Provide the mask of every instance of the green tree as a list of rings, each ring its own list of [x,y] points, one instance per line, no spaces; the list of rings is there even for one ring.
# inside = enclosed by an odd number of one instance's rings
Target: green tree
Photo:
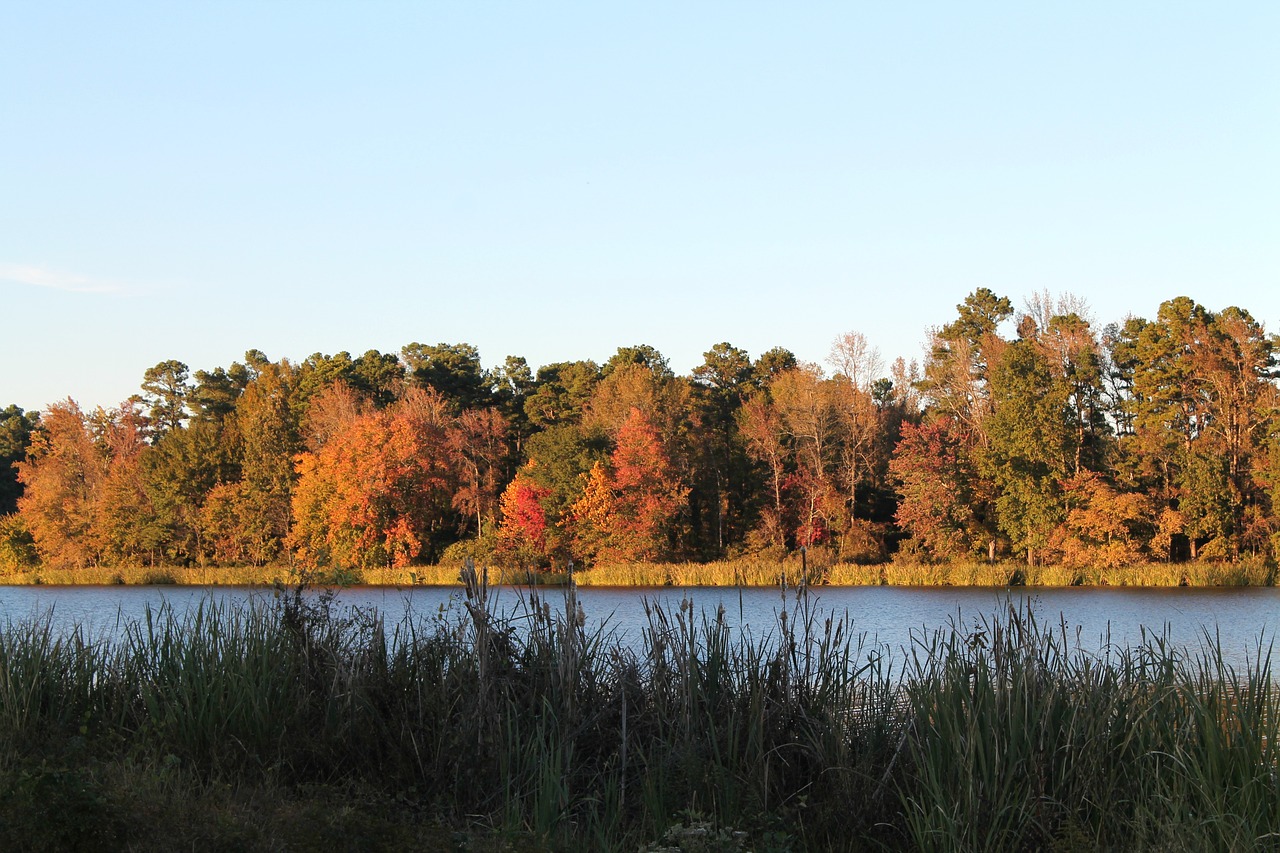
[[[634,346],[624,347],[619,347],[616,353],[601,367],[601,377],[607,377],[617,369],[628,366],[638,366],[648,370],[660,379],[669,379],[674,377],[674,373],[670,369],[668,361],[656,348],[646,344],[639,344]]]
[[[325,389],[334,384],[340,382],[353,389],[357,386],[353,379],[353,360],[348,352],[343,351],[332,355],[315,352],[296,365],[291,405],[300,417],[304,417],[311,399]],[[366,392],[362,392],[369,403],[374,403]]]
[[[542,429],[558,425],[581,423],[587,403],[591,400],[601,376],[600,367],[593,361],[577,361],[549,364],[538,369],[534,387],[526,395],[524,410],[531,424]]]
[[[490,404],[492,395],[491,384],[482,366],[478,351],[474,346],[464,343],[427,345],[415,342],[402,347],[402,355],[412,380],[418,387],[435,389],[457,408],[472,408]]]
[[[795,369],[799,366],[796,356],[789,350],[779,346],[771,349],[763,353],[756,362],[755,371],[757,380],[766,383],[781,373]]]
[[[553,524],[563,519],[581,495],[585,477],[596,462],[606,459],[609,448],[608,437],[600,430],[585,429],[576,424],[563,424],[549,427],[533,435],[526,445],[528,459],[533,464],[522,470],[532,483],[546,492],[540,500],[545,508],[549,522]]]
[[[186,418],[186,401],[190,391],[188,367],[182,362],[172,359],[161,362],[145,371],[141,387],[143,391],[141,401],[147,408],[152,434],[157,438],[169,432],[181,429]]]
[[[495,398],[498,408],[508,422],[514,451],[517,456],[522,452],[525,442],[535,429],[526,411],[526,402],[536,387],[534,376],[526,360],[522,357],[508,355],[505,360],[503,366],[494,371],[492,378]]]
[[[167,559],[180,564],[200,562],[210,554],[200,513],[208,493],[221,483],[239,481],[244,448],[233,416],[224,423],[196,420],[188,428],[167,434],[139,457],[140,474],[156,524],[164,530],[161,547]]]
[[[353,387],[358,390],[377,407],[384,408],[390,405],[403,394],[405,383],[405,366],[395,353],[384,353],[371,349],[354,360],[344,378]]]
[[[39,423],[38,413],[27,413],[14,404],[0,411],[0,517],[17,511],[17,502],[23,491],[18,479],[17,464],[25,460],[27,448]]]
[[[1011,301],[981,287],[957,306],[958,318],[934,334],[924,378],[919,384],[930,406],[938,413],[957,420],[964,425],[964,431],[980,443],[985,442],[984,421],[992,409],[988,378],[989,366],[999,359],[1007,342],[997,334],[999,325],[1013,314]]]
[[[689,484],[689,522],[697,553],[705,558],[722,556],[730,545],[743,539],[750,529],[753,493],[761,484],[753,475],[753,467],[739,429],[738,415],[745,396],[756,391],[755,369],[746,351],[721,341],[704,354],[704,362],[692,370],[688,445],[690,449]]]
[[[750,389],[755,377],[755,368],[747,352],[726,342],[714,344],[704,355],[704,362],[693,369],[692,376],[696,382],[706,387],[713,389],[731,400],[736,399],[739,403],[744,392]]]
[[[1187,297],[1179,297],[1161,304],[1155,321],[1131,320],[1118,333],[1111,347],[1115,385],[1122,390],[1122,418],[1131,431],[1121,436],[1121,466],[1129,480],[1151,490],[1163,509],[1175,510],[1184,521],[1191,557],[1197,556],[1201,546],[1218,540],[1213,549],[1221,556],[1235,556],[1245,535],[1255,540],[1268,538],[1259,521],[1270,513],[1258,509],[1270,503],[1268,493],[1256,472],[1266,466],[1268,437],[1274,432],[1276,403],[1274,342],[1248,313],[1233,306],[1216,315]]]
[[[243,511],[257,515],[252,527],[266,532],[265,537],[281,544],[290,530],[292,489],[295,479],[294,456],[302,450],[298,421],[291,404],[295,371],[287,359],[279,362],[261,365],[254,379],[245,390],[237,407],[237,425],[243,445],[241,478],[254,499]]]
[[[227,369],[219,367],[211,371],[197,370],[194,375],[197,384],[189,392],[187,400],[193,413],[192,422],[207,422],[222,423],[234,411],[236,402],[251,378],[250,370],[244,365],[237,362]]]
[[[980,471],[994,482],[997,491],[996,504],[999,527],[1019,550],[1025,551],[1029,563],[1034,563],[1036,550],[1047,545],[1051,531],[1064,519],[1065,507],[1060,482],[1068,476],[1075,453],[1067,416],[1070,389],[1066,383],[1055,379],[1044,349],[1033,340],[1022,339],[1007,346],[991,371],[991,390],[995,408],[986,421],[988,445],[979,457]]]

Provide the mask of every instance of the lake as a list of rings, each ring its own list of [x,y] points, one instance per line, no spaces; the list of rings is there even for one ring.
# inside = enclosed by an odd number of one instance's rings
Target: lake
[[[1216,637],[1227,659],[1240,665],[1270,645],[1280,625],[1280,588],[930,588],[886,587],[820,587],[810,590],[808,604],[820,618],[843,617],[867,648],[884,647],[895,655],[924,634],[956,623],[966,630],[1012,606],[1032,610],[1043,625],[1066,624],[1070,636],[1090,651],[1100,649],[1107,635],[1116,646],[1136,645],[1145,631],[1166,634],[1173,644],[1195,649],[1207,633]],[[90,587],[0,586],[0,620],[20,621],[38,616],[50,618],[59,631],[80,623],[96,638],[117,635],[121,624],[165,603],[182,612],[202,601],[272,601],[271,588],[147,586],[98,586]],[[795,613],[797,595],[774,588],[614,588],[582,587],[577,591],[590,627],[615,632],[623,642],[637,638],[646,621],[643,602],[659,603],[674,614],[686,598],[710,619],[723,606],[727,623],[761,639],[776,631],[779,612]],[[337,601],[343,606],[378,609],[391,624],[407,616],[422,621],[457,613],[462,593],[460,587],[350,588],[337,591]],[[493,590],[499,611],[517,616],[527,604],[528,589],[502,586]],[[538,591],[554,607],[563,606],[563,590],[552,586]]]

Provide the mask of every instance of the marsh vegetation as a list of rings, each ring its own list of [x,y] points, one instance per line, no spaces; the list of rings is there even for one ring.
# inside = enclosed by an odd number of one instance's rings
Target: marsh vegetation
[[[0,783],[6,844],[28,849],[276,849],[330,843],[372,849],[634,849],[805,850],[1271,849],[1280,826],[1277,780],[1277,698],[1265,649],[1243,667],[1229,665],[1208,635],[1200,649],[1186,652],[1154,634],[1128,648],[1081,649],[1067,630],[1017,608],[987,621],[923,634],[903,660],[863,646],[844,621],[821,616],[799,592],[766,633],[731,630],[723,614],[651,605],[642,639],[626,643],[587,624],[572,586],[533,598],[519,615],[498,616],[483,577],[467,570],[465,606],[440,618],[387,624],[377,612],[340,611],[328,597],[286,591],[270,603],[208,603],[182,614],[162,608],[129,625],[123,639],[95,640],[82,631],[54,632],[48,620],[7,625],[0,633]]]

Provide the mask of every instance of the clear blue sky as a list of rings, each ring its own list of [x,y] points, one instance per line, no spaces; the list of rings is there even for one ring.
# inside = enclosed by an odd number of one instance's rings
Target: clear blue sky
[[[1071,292],[1088,300],[1099,323],[1154,314],[1161,300],[1187,294],[1215,310],[1236,303],[1280,331],[1280,3],[699,3],[287,2],[117,3],[12,2],[0,9],[0,398],[33,410],[70,395],[87,406],[114,405],[136,390],[145,368],[169,357],[206,370],[239,359],[249,347],[298,360],[315,351],[396,351],[410,341],[475,343],[488,366],[516,353],[536,365],[575,358],[605,359],[621,344],[652,343],[684,374],[723,339],[757,354],[777,344],[820,362],[837,334],[861,330],[889,359],[919,357],[928,327],[947,322],[966,293],[984,285],[1020,304],[1032,291]]]

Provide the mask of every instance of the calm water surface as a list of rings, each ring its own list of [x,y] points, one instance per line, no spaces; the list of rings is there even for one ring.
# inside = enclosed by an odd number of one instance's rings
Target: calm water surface
[[[1116,645],[1137,645],[1144,632],[1165,633],[1176,645],[1196,648],[1207,633],[1217,638],[1228,658],[1241,663],[1269,646],[1280,625],[1280,588],[1149,589],[1107,588],[1004,589],[875,587],[823,588],[811,592],[809,604],[820,618],[843,617],[868,648],[882,645],[895,654],[929,632],[957,623],[966,630],[1012,606],[1032,610],[1043,624],[1065,623],[1071,636],[1087,649],[1099,649],[1107,636]],[[265,588],[156,586],[46,587],[0,587],[0,621],[18,621],[36,617],[50,618],[60,631],[81,624],[94,636],[117,636],[122,622],[139,619],[147,609],[167,604],[181,612],[207,600],[271,602],[274,592]],[[796,595],[775,589],[667,588],[579,588],[579,595],[590,626],[616,632],[624,641],[637,638],[646,620],[643,602],[658,603],[675,613],[687,598],[696,612],[713,616],[723,606],[728,623],[761,638],[776,632],[778,616],[785,609],[793,619],[797,606]],[[338,591],[336,600],[344,606],[378,609],[390,624],[406,617],[423,621],[457,614],[461,593],[458,587],[371,588],[355,587]],[[495,588],[498,610],[518,616],[528,604],[527,589]],[[564,591],[551,587],[541,592],[553,607],[562,606]]]

